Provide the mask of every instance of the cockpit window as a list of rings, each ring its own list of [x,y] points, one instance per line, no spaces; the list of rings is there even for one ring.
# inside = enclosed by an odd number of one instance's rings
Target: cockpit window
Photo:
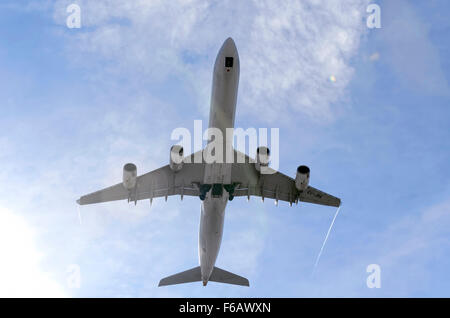
[[[234,67],[233,66],[233,59],[234,61],[233,57],[225,57],[225,67],[230,68]]]

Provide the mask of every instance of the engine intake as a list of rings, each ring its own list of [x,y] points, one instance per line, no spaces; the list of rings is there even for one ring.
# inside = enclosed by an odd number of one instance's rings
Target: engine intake
[[[306,189],[308,187],[309,183],[310,175],[310,168],[304,165],[302,165],[297,168],[297,171],[295,181],[295,185],[298,190],[302,191]]]
[[[170,166],[171,170],[175,172],[181,170],[183,166],[184,151],[182,146],[178,145],[175,145],[171,147],[170,152]]]
[[[124,165],[123,170],[123,185],[126,189],[130,190],[134,188],[135,188],[137,180],[137,168],[135,164],[131,163],[128,163]]]
[[[261,172],[262,169],[263,171],[265,167],[268,167],[270,159],[270,150],[268,147],[262,146],[257,148],[256,157],[256,161],[255,166],[256,170]]]

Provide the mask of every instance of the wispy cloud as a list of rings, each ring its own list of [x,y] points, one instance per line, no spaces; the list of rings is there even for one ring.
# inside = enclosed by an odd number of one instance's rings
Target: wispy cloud
[[[187,1],[128,1],[78,1],[81,7],[84,28],[76,35],[67,31],[68,46],[73,55],[90,54],[111,61],[107,69],[112,72],[162,80],[168,76],[175,76],[182,79],[197,94],[201,109],[207,112],[212,64],[217,50],[225,38],[231,36],[236,40],[242,61],[240,94],[243,112],[252,113],[256,111],[266,113],[266,121],[275,120],[290,111],[308,114],[313,118],[330,119],[334,117],[333,104],[342,99],[353,72],[350,61],[357,52],[362,34],[366,31],[363,19],[368,0],[356,0],[335,2],[327,1],[291,1],[282,3],[270,1],[231,1],[215,2],[199,0]],[[60,0],[55,7],[55,18],[61,24],[65,23],[67,15],[64,9],[72,1]],[[337,80],[331,85],[329,81],[331,75]]]

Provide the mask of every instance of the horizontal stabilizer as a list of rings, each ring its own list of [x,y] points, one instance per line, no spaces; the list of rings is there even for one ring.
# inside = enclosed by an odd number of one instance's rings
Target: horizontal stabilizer
[[[199,266],[167,277],[160,280],[159,286],[164,286],[180,284],[194,282],[202,281],[201,273],[201,269]],[[215,266],[208,281],[244,286],[249,286],[249,282],[248,279],[216,267]],[[205,286],[207,282],[203,282]]]
[[[201,281],[201,271],[200,266],[193,268],[186,271],[175,274],[171,276],[169,276],[160,280],[159,285],[160,286],[165,286],[179,284],[194,282]]]
[[[248,279],[224,270],[217,267],[214,267],[214,268],[211,275],[209,279],[209,281],[213,281],[215,282],[231,284],[243,286],[249,286],[249,282]]]

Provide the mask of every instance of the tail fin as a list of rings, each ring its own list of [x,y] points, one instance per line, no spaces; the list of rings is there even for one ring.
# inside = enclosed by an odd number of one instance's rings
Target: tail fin
[[[202,281],[201,273],[201,269],[199,266],[167,277],[160,280],[159,286],[165,286],[179,284]],[[208,281],[238,285],[243,286],[249,286],[249,282],[248,279],[221,269],[215,266]],[[206,282],[203,283],[206,285]]]
[[[160,280],[159,285],[159,286],[163,286],[179,284],[193,282],[202,281],[201,275],[201,271],[200,266],[193,268],[186,271],[175,274],[171,276],[169,276]]]
[[[249,286],[249,280],[245,278],[227,271],[221,269],[217,267],[214,267],[214,268],[211,275],[209,279],[211,281],[230,284],[238,285],[243,286]]]

